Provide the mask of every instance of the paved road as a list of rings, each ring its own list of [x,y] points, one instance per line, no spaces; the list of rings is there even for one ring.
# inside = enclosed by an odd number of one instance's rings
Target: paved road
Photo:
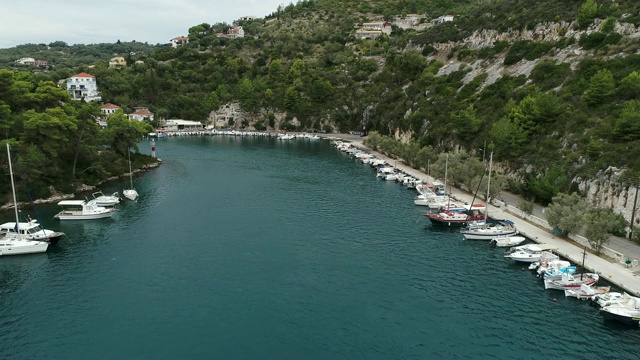
[[[616,237],[612,236],[609,243],[605,245],[611,249],[623,254],[628,258],[640,260],[640,245],[626,238]],[[517,207],[525,201],[524,198],[512,193],[506,191],[502,191],[501,198],[508,204]],[[345,134],[322,134],[328,138],[335,138],[353,142],[361,145],[364,138],[357,135]],[[540,204],[534,204],[532,215],[542,219],[546,219],[543,211],[544,207]],[[416,170],[407,167],[407,172],[414,176],[421,178],[426,178],[425,174]]]

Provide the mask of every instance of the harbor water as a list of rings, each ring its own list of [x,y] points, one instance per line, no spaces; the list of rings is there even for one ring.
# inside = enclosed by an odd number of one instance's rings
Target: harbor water
[[[46,254],[0,257],[0,359],[164,359],[223,358],[390,359],[415,358],[466,359],[638,359],[640,329],[604,320],[588,302],[567,298],[560,291],[544,290],[542,280],[504,258],[504,249],[491,248],[486,242],[464,240],[456,231],[432,226],[412,202],[415,192],[391,181],[378,180],[372,170],[321,141],[216,136],[162,138],[155,145],[163,165],[133,178],[140,197],[137,203],[124,201],[113,219],[63,222],[51,219],[58,209],[54,204],[37,207],[45,227],[65,232],[68,236]],[[128,187],[128,178],[103,186],[105,194]],[[1,220],[12,221],[12,212],[4,212]],[[139,145],[148,154],[151,147],[146,141]]]

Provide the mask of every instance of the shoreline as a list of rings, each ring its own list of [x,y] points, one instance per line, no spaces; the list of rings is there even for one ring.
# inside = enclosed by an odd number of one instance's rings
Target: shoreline
[[[63,200],[71,199],[76,197],[76,193],[88,192],[96,189],[100,186],[106,183],[117,180],[130,175],[130,173],[128,172],[124,174],[107,178],[95,185],[90,185],[82,184],[78,186],[73,194],[63,194],[56,192],[50,197],[43,199],[36,199],[31,202],[18,202],[18,207],[20,207],[35,204],[33,205],[54,203]],[[132,171],[131,174],[134,174],[151,170],[160,166],[161,162],[158,158],[158,161],[143,166]],[[0,206],[0,212],[11,209],[15,206],[11,201]]]

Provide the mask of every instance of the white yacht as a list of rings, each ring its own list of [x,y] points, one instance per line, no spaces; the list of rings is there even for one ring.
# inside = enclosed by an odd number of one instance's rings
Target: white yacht
[[[45,229],[35,220],[29,219],[29,222],[17,222],[7,222],[0,225],[0,235],[7,235],[16,234],[16,228],[19,234],[30,240],[35,240],[46,241],[55,246],[61,238],[65,235],[63,232],[58,232],[46,229]]]
[[[0,237],[0,256],[11,255],[16,255],[38,253],[43,253],[47,251],[50,242],[29,239],[28,237],[21,233],[16,196],[12,168],[10,149],[8,142],[7,144],[7,149],[9,168],[14,202],[14,206],[16,221],[14,225],[17,223],[17,229],[12,233],[8,233],[4,236]]]
[[[97,205],[93,200],[89,201],[81,200],[64,200],[57,203],[64,209],[53,217],[63,220],[85,220],[98,219],[110,217],[115,213],[116,209],[114,208],[109,208]]]
[[[517,231],[514,225],[514,223],[508,220],[503,220],[499,222],[492,224],[485,224],[485,226],[473,229],[466,229],[461,232],[464,238],[468,240],[485,240],[489,241],[497,237],[507,237],[517,235]],[[485,222],[487,221],[485,218]]]

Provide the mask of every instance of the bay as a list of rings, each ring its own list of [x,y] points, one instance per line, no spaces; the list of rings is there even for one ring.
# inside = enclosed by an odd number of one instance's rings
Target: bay
[[[163,165],[133,179],[140,196],[138,203],[125,202],[112,220],[58,222],[50,219],[58,210],[54,204],[37,207],[46,227],[63,231],[69,236],[45,255],[0,257],[0,358],[154,358],[325,358],[570,359],[636,359],[640,330],[602,320],[595,308],[555,291],[544,290],[540,279],[503,258],[504,252],[483,242],[464,241],[459,233],[432,226],[412,201],[414,191],[376,178],[372,170],[332,148],[328,141],[315,142],[220,136],[214,137],[182,137],[159,139],[155,145]],[[105,186],[104,192],[123,191],[128,179]],[[142,142],[141,151],[150,153],[150,143]],[[2,213],[2,220],[11,221],[11,213]]]

